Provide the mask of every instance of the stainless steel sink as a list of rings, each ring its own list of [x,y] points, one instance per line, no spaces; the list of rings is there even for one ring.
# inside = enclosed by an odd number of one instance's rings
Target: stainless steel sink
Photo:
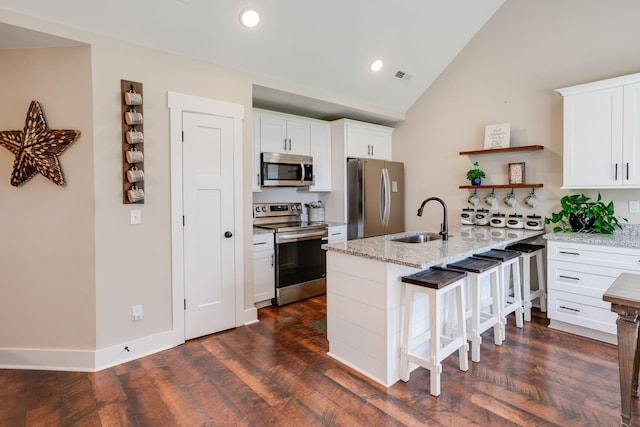
[[[417,234],[411,235],[403,237],[388,239],[391,241],[405,243],[423,243],[435,240],[441,240],[442,236],[437,233],[419,233]]]

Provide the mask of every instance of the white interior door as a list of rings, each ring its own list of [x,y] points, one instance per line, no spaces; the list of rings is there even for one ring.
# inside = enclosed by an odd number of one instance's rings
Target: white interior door
[[[184,224],[184,279],[185,311],[185,340],[235,327],[235,267],[234,204],[233,194],[234,182],[234,123],[232,118],[205,114],[184,112],[183,117],[183,202]]]

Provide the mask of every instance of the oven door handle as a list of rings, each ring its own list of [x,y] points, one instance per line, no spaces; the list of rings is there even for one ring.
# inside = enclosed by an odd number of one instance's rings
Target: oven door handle
[[[327,234],[325,230],[320,232],[312,232],[292,234],[277,235],[277,242],[280,243],[287,240],[290,241],[303,240],[320,239],[327,238]]]

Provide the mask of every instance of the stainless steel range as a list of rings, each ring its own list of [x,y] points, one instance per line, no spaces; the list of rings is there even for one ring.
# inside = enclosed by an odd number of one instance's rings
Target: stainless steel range
[[[321,245],[328,242],[328,227],[326,223],[313,223],[302,221],[302,203],[259,203],[254,205],[253,213],[254,217],[254,226],[274,230],[275,234],[275,276],[276,296],[273,303],[279,306],[314,296],[326,293],[326,251],[321,249]]]

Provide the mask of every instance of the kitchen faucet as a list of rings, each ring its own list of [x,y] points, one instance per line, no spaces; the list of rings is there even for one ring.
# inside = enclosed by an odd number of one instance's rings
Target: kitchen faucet
[[[431,197],[424,200],[418,210],[417,215],[422,217],[423,210],[426,203],[432,200],[438,201],[442,205],[443,209],[443,221],[441,225],[441,230],[439,233],[442,237],[442,241],[448,241],[448,230],[447,211],[447,207],[444,201],[437,197]]]

